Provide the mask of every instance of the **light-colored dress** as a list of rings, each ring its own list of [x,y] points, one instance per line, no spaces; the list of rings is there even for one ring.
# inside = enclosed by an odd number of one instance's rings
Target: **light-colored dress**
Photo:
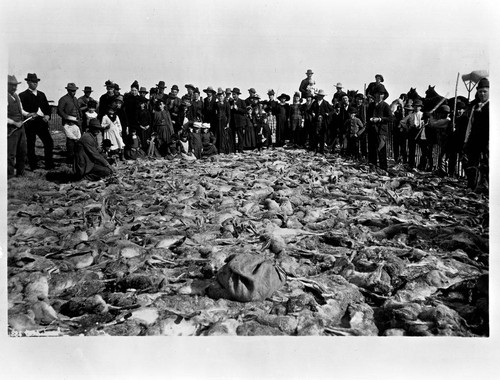
[[[110,150],[123,149],[125,145],[122,138],[121,134],[122,132],[122,128],[119,117],[117,115],[114,122],[107,116],[109,115],[104,115],[102,121],[101,125],[104,129],[103,134],[103,138],[111,140],[111,146]]]

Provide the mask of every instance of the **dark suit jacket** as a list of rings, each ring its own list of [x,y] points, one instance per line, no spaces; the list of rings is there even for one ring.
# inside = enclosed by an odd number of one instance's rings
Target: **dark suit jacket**
[[[243,99],[239,99],[232,103],[231,102],[231,107],[230,111],[231,119],[230,124],[233,129],[240,129],[245,127],[246,123],[246,112],[247,114],[245,101]],[[233,105],[237,105],[237,109],[233,109]]]
[[[390,109],[390,107],[385,101],[381,101],[377,106],[373,101],[368,107],[367,114],[367,120],[368,130],[374,131],[379,134],[387,136],[388,132],[388,123],[393,121],[393,115]],[[368,120],[373,117],[381,118],[381,122],[373,123]]]
[[[211,123],[214,119],[215,105],[215,96],[211,96],[213,97],[209,100],[208,97],[203,99],[203,122],[207,123]]]
[[[38,108],[46,115],[51,116],[51,108],[44,93],[38,90],[36,96],[28,89],[19,94],[24,110],[28,112],[37,112]]]

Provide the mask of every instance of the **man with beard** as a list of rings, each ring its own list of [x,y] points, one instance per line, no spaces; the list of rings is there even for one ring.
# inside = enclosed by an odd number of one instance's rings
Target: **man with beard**
[[[25,122],[25,130],[27,142],[27,152],[28,160],[31,170],[37,169],[37,158],[35,152],[36,137],[38,136],[43,143],[44,149],[45,168],[48,170],[54,168],[53,155],[53,150],[54,144],[50,132],[48,121],[50,120],[51,108],[44,93],[38,90],[38,84],[40,80],[35,73],[28,73],[26,81],[28,85],[28,89],[18,95],[26,111],[35,115],[33,118]]]

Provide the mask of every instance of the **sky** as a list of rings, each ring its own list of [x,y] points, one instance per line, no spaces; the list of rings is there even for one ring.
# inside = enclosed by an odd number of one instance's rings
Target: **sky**
[[[458,73],[465,74],[475,70],[489,70],[493,84],[492,97],[496,96],[495,77],[498,72],[499,20],[500,13],[495,1],[479,0],[429,1],[285,0],[180,0],[174,1],[104,0],[60,1],[0,0],[0,67],[5,74],[14,74],[20,82],[18,93],[26,88],[26,73],[36,73],[41,80],[38,88],[56,102],[65,92],[66,83],[73,82],[79,87],[92,86],[96,98],[105,92],[104,82],[110,78],[127,91],[134,80],[149,89],[163,79],[169,88],[176,83],[185,92],[183,86],[189,82],[202,89],[208,87],[239,87],[246,98],[248,88],[253,87],[263,97],[269,88],[292,95],[308,69],[313,69],[317,87],[324,89],[330,100],[338,81],[348,89],[361,91],[378,73],[383,74],[390,102],[413,87],[422,95],[431,84],[441,96],[454,96]],[[241,366],[249,378],[279,377],[289,368],[288,378],[312,378],[323,368],[330,370],[323,378],[341,374],[340,378],[352,378],[353,371],[361,378],[383,373],[384,378],[408,378],[427,366],[433,366],[432,377],[449,378],[451,368],[456,378],[477,378],[480,369],[494,375],[494,360],[499,354],[499,339],[431,340],[366,340],[302,340],[257,339],[244,341],[226,338],[208,346],[207,340],[155,340],[155,345],[145,338],[128,340],[121,345],[111,338],[63,340],[8,342],[9,363],[33,367],[33,378],[39,378],[39,368],[54,367],[42,373],[54,378],[65,373],[68,378],[109,378],[144,378],[144,369],[156,364],[170,374],[173,367],[182,378],[186,368],[199,371],[198,379],[217,375],[223,369]],[[491,232],[500,227],[498,204],[499,176],[491,174]],[[500,140],[493,122],[490,146],[498,146]],[[2,246],[6,246],[6,217],[0,223]],[[5,167],[0,182],[0,192],[7,193]],[[491,255],[491,268],[499,268],[499,255]],[[459,80],[457,94],[467,96],[464,84]],[[0,147],[6,163],[6,139],[0,139]],[[499,163],[500,155],[491,148],[491,162]],[[492,336],[499,337],[498,324],[492,323]],[[491,233],[491,246],[498,246],[497,234]],[[6,299],[6,286],[0,286],[0,298]],[[283,366],[276,366],[282,356],[290,358]],[[7,199],[3,197],[0,209],[5,212]],[[492,120],[498,120],[496,109],[492,107]],[[6,104],[6,93],[0,95],[0,103]],[[494,276],[495,289],[500,288],[498,276]],[[490,305],[498,311],[494,295]],[[2,310],[0,322],[4,322],[7,312]],[[5,123],[5,114],[0,114],[0,122]],[[177,361],[185,367],[170,366]],[[492,165],[492,173],[497,173],[497,166]],[[37,352],[51,354],[35,356]]]
[[[67,83],[74,82],[82,90],[84,86],[92,86],[96,98],[105,92],[104,83],[107,79],[115,80],[127,92],[134,79],[149,89],[162,80],[170,87],[176,83],[185,92],[184,85],[190,82],[201,89],[208,87],[238,87],[246,97],[251,86],[263,97],[269,88],[291,95],[298,87],[307,69],[313,69],[317,87],[324,89],[330,99],[340,81],[346,89],[363,91],[378,73],[383,74],[390,101],[414,87],[423,97],[428,86],[432,84],[440,95],[453,97],[458,75],[490,68],[490,41],[487,31],[496,20],[491,1],[420,1],[416,4],[399,1],[238,1],[105,1],[62,2],[50,1],[26,3],[18,17],[4,17],[4,27],[8,48],[8,71],[23,82],[19,87],[22,92],[27,86],[23,80],[28,72],[35,72],[41,79],[39,88],[55,101],[64,94]],[[458,94],[468,96],[463,81],[459,79]]]

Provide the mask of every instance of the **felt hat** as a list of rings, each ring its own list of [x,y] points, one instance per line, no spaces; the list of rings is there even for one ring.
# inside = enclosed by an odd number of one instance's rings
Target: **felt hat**
[[[309,68],[306,72],[306,76],[308,74],[314,74],[312,70],[310,69]]]
[[[98,119],[96,118],[92,118],[94,119],[90,119],[88,127],[89,129],[93,130],[97,129],[101,129],[101,124],[100,124]]]
[[[414,106],[418,106],[422,107],[423,105],[423,104],[422,100],[418,99],[417,99],[413,101],[413,106],[416,107]]]
[[[139,92],[140,93],[148,93],[148,90],[144,87],[140,87]]]
[[[40,80],[37,76],[37,74],[35,73],[28,73],[26,79],[25,77],[25,81],[35,82],[39,82]]]
[[[357,113],[357,109],[354,107],[350,106],[349,108],[348,106],[348,112],[349,114],[356,113]]]
[[[253,88],[249,88],[251,89],[248,89],[248,92],[252,94],[255,94],[256,92],[257,91]]]
[[[86,92],[93,92],[92,88],[89,86],[85,86],[83,90],[84,94]]]
[[[158,88],[166,88],[165,82],[163,81],[159,81],[157,85],[155,86]]]
[[[137,88],[135,89],[139,90],[139,84],[137,80],[133,80],[135,81],[132,83],[130,87],[133,88]]]
[[[118,83],[115,83],[114,85],[114,89],[118,91],[121,89]]]
[[[14,75],[8,75],[8,84],[17,84],[15,85],[22,83],[18,81]]]
[[[284,99],[284,101],[288,101],[290,100],[290,96],[286,94],[282,93],[277,99],[279,100]]]
[[[460,101],[459,100],[456,104],[457,111],[459,109],[466,109],[466,107],[464,103]]]
[[[224,95],[224,91],[223,89],[219,87],[217,91],[216,95]]]
[[[477,89],[484,88],[488,88],[490,87],[489,82],[490,81],[486,78],[482,78],[478,83],[477,85]]]
[[[196,87],[193,89],[193,93],[197,93],[200,94],[200,91],[198,87]]]
[[[337,88],[343,88],[343,87],[342,83],[338,82],[335,86]]]
[[[77,117],[75,116],[69,115],[65,118],[67,121],[71,121],[77,123],[78,121]]]
[[[210,93],[216,93],[216,92],[213,88],[212,86],[208,86],[207,88],[202,91],[206,93],[212,92]]]
[[[114,83],[110,80],[106,80],[105,85],[103,86],[108,87],[114,87]]]
[[[326,96],[326,94],[323,89],[320,89],[316,94],[316,96]]]
[[[380,82],[384,82],[384,78],[381,74],[377,74],[376,73],[375,78],[380,77]]]
[[[186,84],[185,87],[186,89],[190,88],[194,90],[195,88],[196,87],[192,84]]]
[[[275,95],[275,93],[273,89],[269,89],[267,93],[267,95]]]
[[[240,89],[235,87],[235,88],[232,89],[231,93],[235,93],[239,95],[241,94]]]
[[[230,94],[232,92],[231,89],[232,88],[226,88],[225,92],[226,94]]]
[[[254,94],[250,97],[250,99],[254,100],[252,99],[256,99],[260,100],[262,98],[257,94],[256,93]]]
[[[178,86],[174,84],[171,88],[171,91],[175,90],[179,91],[179,87]]]
[[[441,105],[438,109],[438,111],[445,112],[449,113],[451,111],[449,106],[447,105]]]
[[[76,83],[68,83],[66,87],[65,88],[70,91],[75,91],[79,88],[74,84]]]

